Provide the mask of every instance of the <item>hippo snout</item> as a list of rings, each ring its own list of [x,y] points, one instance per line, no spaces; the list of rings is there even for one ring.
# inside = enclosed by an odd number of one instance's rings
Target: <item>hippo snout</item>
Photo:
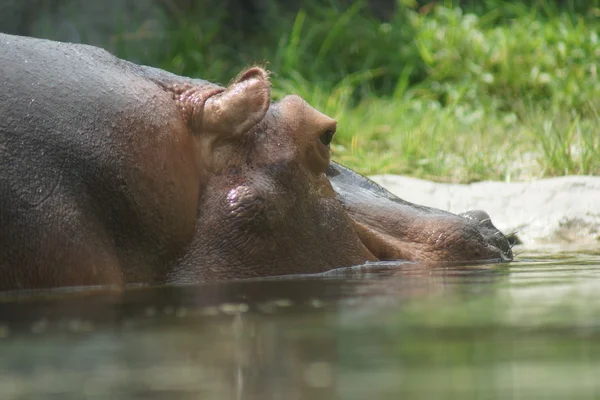
[[[513,259],[513,255],[510,243],[507,238],[499,229],[495,227],[488,213],[482,210],[470,210],[458,215],[468,220],[470,224],[477,228],[483,237],[490,245],[495,247],[498,250],[500,258],[503,260],[509,261]]]

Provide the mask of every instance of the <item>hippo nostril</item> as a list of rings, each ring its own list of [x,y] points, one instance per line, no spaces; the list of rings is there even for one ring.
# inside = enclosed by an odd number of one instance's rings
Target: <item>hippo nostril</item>
[[[332,141],[333,137],[335,133],[333,130],[328,130],[320,136],[319,139],[325,146],[329,146]]]

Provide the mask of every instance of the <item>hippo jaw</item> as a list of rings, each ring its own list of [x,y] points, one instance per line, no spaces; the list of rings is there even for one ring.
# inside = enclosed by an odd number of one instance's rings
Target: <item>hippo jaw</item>
[[[408,260],[436,264],[462,262],[506,262],[512,260],[512,251],[505,238],[498,230],[496,234],[488,235],[474,223],[460,216],[452,217],[435,216],[434,218],[424,218],[401,228],[397,226],[392,227],[374,221],[366,222],[364,217],[354,218],[355,230],[363,243],[379,260]],[[402,228],[401,235],[397,230]]]
[[[408,260],[428,263],[467,262],[473,261],[498,262],[510,261],[513,257],[511,247],[505,236],[493,225],[488,215],[482,211],[473,211],[457,215],[437,209],[416,205],[400,199],[367,178],[336,163],[332,163],[327,173],[338,199],[352,220],[356,232],[367,249],[380,260]]]

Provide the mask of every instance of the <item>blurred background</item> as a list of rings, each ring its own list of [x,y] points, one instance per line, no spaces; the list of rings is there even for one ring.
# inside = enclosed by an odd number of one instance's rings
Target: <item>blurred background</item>
[[[180,74],[225,84],[244,67],[260,62],[273,72],[274,99],[293,92],[340,122],[333,150],[335,159],[363,173],[399,173],[441,181],[468,182],[489,179],[512,181],[567,174],[600,174],[600,80],[597,73],[600,66],[600,0],[472,0],[456,1],[406,0],[295,0],[289,1],[259,0],[0,0],[0,32],[96,45],[132,62],[159,67]]]

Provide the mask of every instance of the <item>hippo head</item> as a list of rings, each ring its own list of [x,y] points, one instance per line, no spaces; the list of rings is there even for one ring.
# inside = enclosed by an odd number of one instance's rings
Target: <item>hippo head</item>
[[[270,85],[266,71],[252,67],[225,89],[219,88],[199,96],[193,92],[181,101],[188,114],[188,122],[195,133],[198,158],[203,178],[194,239],[177,263],[171,276],[172,282],[241,278],[303,273],[312,273],[384,259],[397,259],[445,261],[500,258],[500,251],[480,234],[468,218],[400,203],[404,207],[394,208],[394,202],[377,203],[376,192],[360,185],[342,186],[335,176],[327,174],[331,169],[329,144],[336,130],[336,122],[313,108],[298,96],[288,96],[275,103],[270,102]],[[347,202],[357,196],[368,201]]]
[[[352,221],[339,202],[325,173],[330,163],[329,143],[336,129],[335,121],[311,107],[298,96],[288,96],[275,103],[270,103],[270,85],[267,74],[260,68],[251,68],[225,90],[204,99],[203,112],[195,112],[193,124],[198,127],[199,162],[204,170],[205,179],[199,204],[195,238],[178,263],[170,280],[176,282],[239,278],[300,273],[315,273],[338,267],[360,264],[376,258],[368,251],[354,231]]]

